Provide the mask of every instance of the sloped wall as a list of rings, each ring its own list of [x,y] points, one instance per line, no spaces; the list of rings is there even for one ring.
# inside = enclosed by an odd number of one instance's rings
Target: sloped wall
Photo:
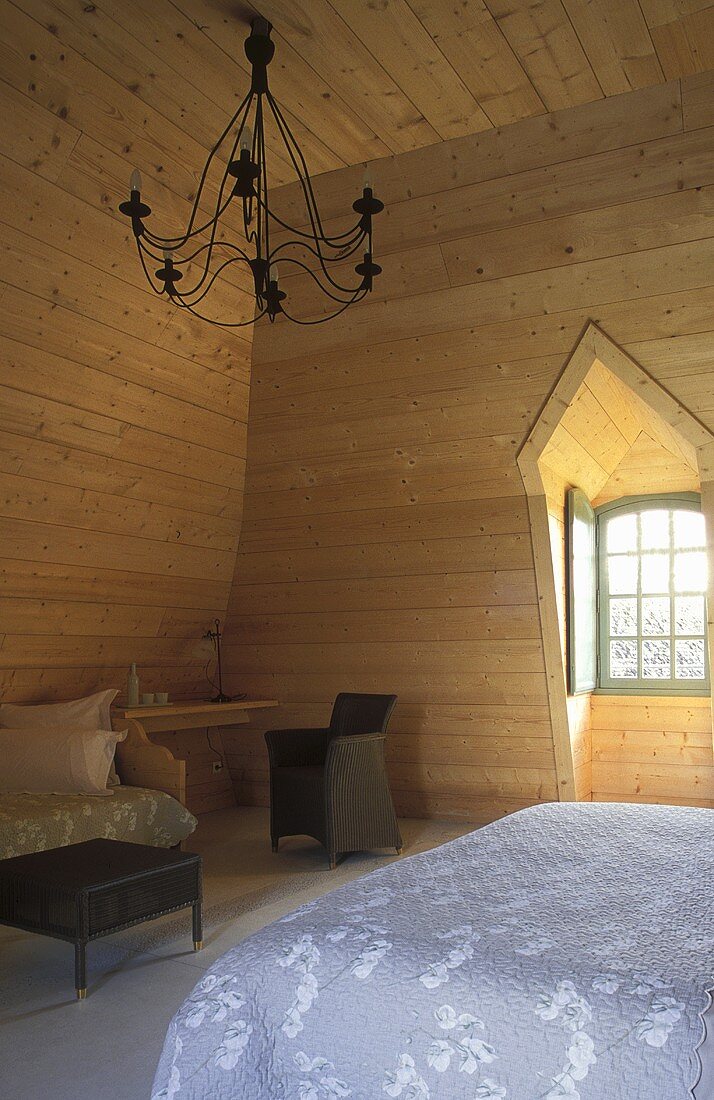
[[[372,166],[373,185],[388,206],[376,229],[375,247],[385,272],[370,300],[329,324],[302,329],[280,323],[258,330],[254,348],[245,515],[231,608],[227,654],[232,689],[281,699],[270,725],[310,725],[325,721],[337,690],[396,690],[400,698],[389,739],[390,774],[400,812],[485,820],[557,794],[528,518],[515,455],[588,319],[593,319],[707,423],[714,424],[712,166],[714,81],[705,75],[388,159]],[[242,730],[229,740],[234,780],[243,801],[266,802],[266,759],[260,731]],[[345,211],[362,182],[362,171],[346,170],[318,179],[318,193],[329,218]],[[308,302],[310,292],[293,279],[291,297]]]
[[[186,319],[147,289],[118,203],[126,197],[129,170],[137,165],[144,174],[146,194],[164,226],[183,222],[206,151],[192,132],[192,116],[178,102],[176,76],[162,66],[130,90],[121,81],[148,64],[137,42],[126,35],[118,54],[109,43],[115,26],[92,6],[72,16],[43,3],[21,9],[4,2],[0,38],[0,216],[3,259],[0,290],[0,698],[22,701],[63,699],[104,686],[124,687],[128,662],[136,659],[145,690],[164,688],[176,696],[206,695],[204,629],[227,605],[241,522],[251,341]],[[223,299],[251,305],[240,287],[225,287]],[[89,24],[93,11],[106,32],[93,35]],[[72,43],[84,45],[97,63],[90,62]]]

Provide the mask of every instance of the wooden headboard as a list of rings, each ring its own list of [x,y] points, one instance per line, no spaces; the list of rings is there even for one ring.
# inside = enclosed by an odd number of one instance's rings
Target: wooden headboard
[[[152,743],[141,726],[133,719],[113,719],[113,728],[117,730],[129,729],[125,741],[117,743],[116,756],[117,770],[122,783],[162,791],[170,795],[186,806],[186,761],[176,759],[166,747]]]

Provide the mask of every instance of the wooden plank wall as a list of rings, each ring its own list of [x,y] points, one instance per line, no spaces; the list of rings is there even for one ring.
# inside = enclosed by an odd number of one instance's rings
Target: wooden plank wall
[[[105,686],[125,687],[128,662],[137,661],[144,690],[166,689],[175,697],[206,695],[204,629],[226,609],[235,562],[242,511],[251,340],[192,322],[147,290],[119,203],[127,195],[129,170],[138,165],[158,217],[178,225],[185,218],[211,133],[176,101],[176,78],[167,67],[152,69],[136,39],[83,38],[69,16],[45,3],[16,5],[0,3],[0,216],[3,260],[0,284],[0,697],[20,701],[69,698]],[[236,300],[247,315],[251,301],[239,286],[225,286],[221,301]],[[122,81],[138,74],[131,89]]]
[[[711,700],[706,697],[611,696],[593,694],[592,702],[593,801],[656,802],[714,807],[714,762],[712,754]]]
[[[714,81],[706,74],[391,158],[370,166],[375,189],[388,205],[376,228],[375,250],[385,273],[370,300],[326,325],[299,330],[284,323],[257,330],[254,349],[245,512],[226,652],[232,688],[279,698],[284,707],[270,716],[273,726],[324,722],[340,689],[397,691],[400,698],[389,740],[390,774],[400,812],[486,819],[556,794],[526,499],[514,457],[588,319],[593,319],[707,423],[714,425],[712,185],[713,181]],[[260,731],[240,730],[228,744],[240,800],[266,803],[266,761]],[[317,179],[317,190],[327,216],[339,217],[362,183],[362,170],[346,169]],[[295,277],[289,293],[308,302],[310,293]],[[285,189],[284,211],[295,212],[294,191]]]

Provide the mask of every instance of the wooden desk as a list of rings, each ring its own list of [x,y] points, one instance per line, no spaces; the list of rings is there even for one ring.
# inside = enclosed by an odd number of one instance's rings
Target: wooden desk
[[[217,757],[209,741],[209,729],[247,723],[253,711],[279,706],[277,700],[244,700],[228,703],[196,702],[146,706],[111,708],[114,728],[130,728],[127,740],[117,746],[117,763],[123,782],[163,790],[177,798],[196,814],[236,804],[228,767],[214,774],[212,766]]]

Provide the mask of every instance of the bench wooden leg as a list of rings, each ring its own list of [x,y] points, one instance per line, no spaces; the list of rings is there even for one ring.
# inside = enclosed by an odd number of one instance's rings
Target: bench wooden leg
[[[193,946],[195,951],[201,950],[203,946],[202,911],[201,899],[199,899],[193,905]]]
[[[80,1000],[85,999],[87,991],[86,980],[86,943],[83,941],[75,941],[75,983],[76,997]]]

